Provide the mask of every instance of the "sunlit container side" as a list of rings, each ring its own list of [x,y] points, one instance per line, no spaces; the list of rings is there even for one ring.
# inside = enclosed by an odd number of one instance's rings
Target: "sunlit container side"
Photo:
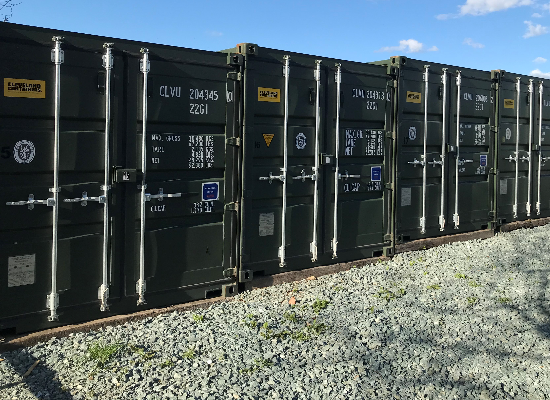
[[[389,216],[386,183],[387,144],[385,139],[391,107],[387,83],[389,79],[381,67],[258,47],[254,44],[241,44],[226,52],[244,55],[244,67],[242,75],[243,133],[241,268],[257,275],[268,274],[382,254],[383,248],[389,246],[388,225]]]
[[[497,152],[495,167],[498,173],[495,185],[497,216],[499,224],[548,215],[550,205],[548,173],[545,156],[546,145],[544,139],[550,128],[547,124],[548,112],[545,107],[544,83],[538,78],[516,74],[501,70],[495,70],[491,72],[495,81],[495,96],[497,100],[495,110],[498,132],[495,144]]]
[[[396,137],[395,178],[396,185],[395,208],[396,238],[398,242],[487,228],[493,222],[492,181],[491,168],[493,160],[491,122],[492,115],[491,74],[487,72],[410,59],[406,57],[393,57],[375,64],[388,66],[388,73],[396,76],[397,102],[395,116]]]

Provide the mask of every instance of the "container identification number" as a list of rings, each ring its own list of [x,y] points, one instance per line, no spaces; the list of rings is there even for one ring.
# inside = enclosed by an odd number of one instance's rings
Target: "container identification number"
[[[197,100],[210,101],[217,101],[219,98],[218,91],[214,90],[190,88],[189,100],[199,101]],[[189,112],[193,115],[208,115],[208,103],[190,103],[190,107]]]

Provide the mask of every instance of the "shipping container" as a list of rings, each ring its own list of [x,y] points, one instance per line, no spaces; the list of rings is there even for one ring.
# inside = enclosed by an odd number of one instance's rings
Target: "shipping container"
[[[386,137],[389,128],[392,105],[388,83],[390,79],[382,67],[263,48],[246,42],[226,52],[243,56],[240,78],[242,95],[242,174],[240,256],[242,274],[248,276],[265,274],[381,255],[385,247],[390,248],[390,203],[386,186],[391,146]]]
[[[397,92],[394,130],[393,134],[396,139],[395,161],[395,225],[396,243],[417,239],[487,228],[493,221],[492,183],[493,179],[491,168],[493,161],[492,130],[492,84],[491,73],[482,71],[416,60],[405,57],[394,57],[374,64],[387,66],[389,74],[394,75]]]
[[[1,98],[0,251],[0,330],[25,331],[150,307],[178,303],[233,292],[236,261],[234,257],[237,215],[224,204],[234,201],[236,186],[234,171],[236,153],[225,139],[237,122],[237,94],[227,76],[236,68],[229,65],[225,54],[128,41],[3,23],[0,27],[1,65],[5,93]]]
[[[494,70],[496,107],[495,113],[498,129],[498,135],[495,145],[497,156],[495,167],[497,174],[495,185],[498,224],[550,215],[550,166],[546,164],[547,145],[545,141],[546,133],[550,131],[547,120],[550,116],[546,107],[550,104],[544,93],[544,82],[538,78],[520,75],[501,70]]]

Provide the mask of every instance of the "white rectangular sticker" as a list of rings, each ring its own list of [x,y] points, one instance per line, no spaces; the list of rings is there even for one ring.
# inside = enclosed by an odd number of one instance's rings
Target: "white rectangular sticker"
[[[500,194],[502,195],[506,195],[507,193],[507,184],[508,180],[506,179],[501,179],[500,182]]]
[[[8,259],[8,287],[13,287],[34,284],[35,282],[35,261],[36,257],[35,253],[30,255],[25,255],[10,257]]]
[[[272,236],[274,233],[274,213],[260,213],[259,216],[259,236]]]
[[[410,188],[402,188],[401,191],[401,206],[409,206],[411,205],[412,189]]]

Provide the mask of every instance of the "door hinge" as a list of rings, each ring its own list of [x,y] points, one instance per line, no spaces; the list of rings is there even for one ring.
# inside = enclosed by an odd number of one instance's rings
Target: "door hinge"
[[[242,144],[241,143],[240,137],[229,137],[227,138],[226,139],[226,144],[238,147]]]
[[[231,202],[226,204],[225,205],[224,209],[230,211],[234,211],[238,212],[239,210],[239,203],[237,202]]]
[[[237,269],[235,268],[230,268],[223,270],[223,277],[226,278],[236,277],[237,275]]]
[[[385,189],[390,190],[394,190],[394,186],[392,182],[388,182],[386,183],[385,184]]]
[[[496,175],[496,170],[494,168],[490,168],[489,173],[489,174]]]
[[[230,72],[227,74],[227,78],[230,80],[237,81],[241,81],[242,77],[242,74],[239,72]]]
[[[228,54],[227,63],[228,65],[235,66],[242,66],[243,64],[244,58],[242,54],[230,53],[232,54]]]

